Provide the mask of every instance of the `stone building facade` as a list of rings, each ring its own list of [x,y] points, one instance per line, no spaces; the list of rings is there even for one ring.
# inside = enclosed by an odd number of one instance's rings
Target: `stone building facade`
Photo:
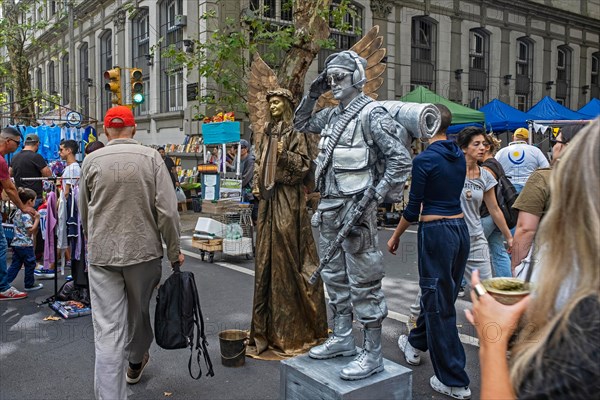
[[[387,49],[387,73],[380,98],[398,99],[418,85],[425,85],[442,96],[477,109],[495,97],[525,111],[546,95],[575,110],[600,94],[600,0],[358,0],[353,2],[358,17],[347,19],[355,29],[350,33],[331,32],[339,49],[348,48],[360,38],[360,34],[379,24]],[[72,2],[73,31],[64,28],[39,33],[41,39],[56,44],[53,50],[31,49],[31,75],[34,88],[61,94],[64,104],[100,121],[110,102],[110,93],[104,90],[104,71],[116,65],[142,68],[146,95],[145,103],[135,111],[138,116],[138,139],[145,143],[179,143],[186,133],[199,133],[200,123],[192,119],[198,107],[194,99],[198,85],[198,73],[174,66],[162,55],[170,45],[186,51],[194,51],[189,39],[203,39],[210,33],[199,16],[212,9],[222,18],[229,17],[237,18],[248,9],[267,6],[263,18],[284,23],[291,21],[292,15],[286,5],[290,0],[127,0],[87,0]],[[48,6],[39,10],[35,18],[57,19],[65,2],[47,0]],[[330,50],[323,50],[307,74],[307,85],[318,72]],[[128,88],[128,78],[123,80],[123,87]]]

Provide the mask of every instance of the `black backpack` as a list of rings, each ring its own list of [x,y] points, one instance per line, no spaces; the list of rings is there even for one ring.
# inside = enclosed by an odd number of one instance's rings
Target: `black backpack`
[[[513,206],[518,196],[516,189],[506,176],[502,167],[496,160],[491,159],[486,161],[481,165],[488,168],[496,175],[497,184],[495,188],[495,192],[498,205],[503,215],[509,229],[511,229],[516,226],[518,215],[518,210],[514,209]],[[483,203],[480,212],[482,217],[489,215],[489,211]]]
[[[200,358],[202,353],[208,370],[206,376],[214,376],[212,364],[207,350],[208,344],[204,332],[204,323],[200,305],[198,293],[193,273],[188,271],[181,272],[178,262],[172,266],[174,271],[158,290],[154,325],[156,342],[163,349],[179,349],[189,347],[191,352],[188,364],[189,375],[194,379],[199,379],[201,375]],[[192,358],[194,350],[194,345],[197,352],[197,361],[199,369],[198,375],[194,376],[192,372]],[[194,344],[194,336],[196,336],[196,340]]]

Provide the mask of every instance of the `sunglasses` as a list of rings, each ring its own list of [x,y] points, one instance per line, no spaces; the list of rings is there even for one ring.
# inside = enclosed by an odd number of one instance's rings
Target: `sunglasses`
[[[18,145],[20,145],[21,141],[19,139],[18,141],[14,139],[10,138],[7,138],[7,139],[12,141]]]
[[[340,83],[342,81],[348,76],[351,74],[349,73],[337,73],[335,74],[327,75],[327,83],[330,85],[332,85],[336,83]]]
[[[552,142],[552,146],[553,146],[559,143],[565,145],[569,142],[567,142],[562,140],[553,140]]]

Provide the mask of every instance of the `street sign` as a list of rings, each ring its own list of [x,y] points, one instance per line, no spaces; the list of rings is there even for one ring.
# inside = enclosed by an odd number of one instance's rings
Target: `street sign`
[[[72,127],[79,127],[82,121],[82,115],[79,113],[74,111],[70,111],[66,116],[66,124]]]

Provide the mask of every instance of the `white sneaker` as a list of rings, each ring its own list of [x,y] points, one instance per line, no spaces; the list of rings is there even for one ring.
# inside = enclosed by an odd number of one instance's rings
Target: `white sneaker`
[[[451,387],[444,385],[435,375],[430,378],[430,386],[436,391],[442,394],[458,399],[462,399],[467,400],[471,398],[471,392],[468,386],[462,387]]]
[[[11,286],[6,291],[0,292],[0,301],[11,300],[15,300],[22,299],[27,297],[27,293],[21,292],[19,291],[15,288]]]
[[[27,292],[29,292],[39,290],[43,288],[43,284],[41,283],[37,283],[32,287],[28,288],[26,287],[23,289]]]
[[[404,354],[406,362],[411,365],[415,366],[419,365],[421,360],[420,358],[421,354],[420,350],[414,348],[408,341],[408,335],[401,335],[398,340],[398,345],[400,349]]]

